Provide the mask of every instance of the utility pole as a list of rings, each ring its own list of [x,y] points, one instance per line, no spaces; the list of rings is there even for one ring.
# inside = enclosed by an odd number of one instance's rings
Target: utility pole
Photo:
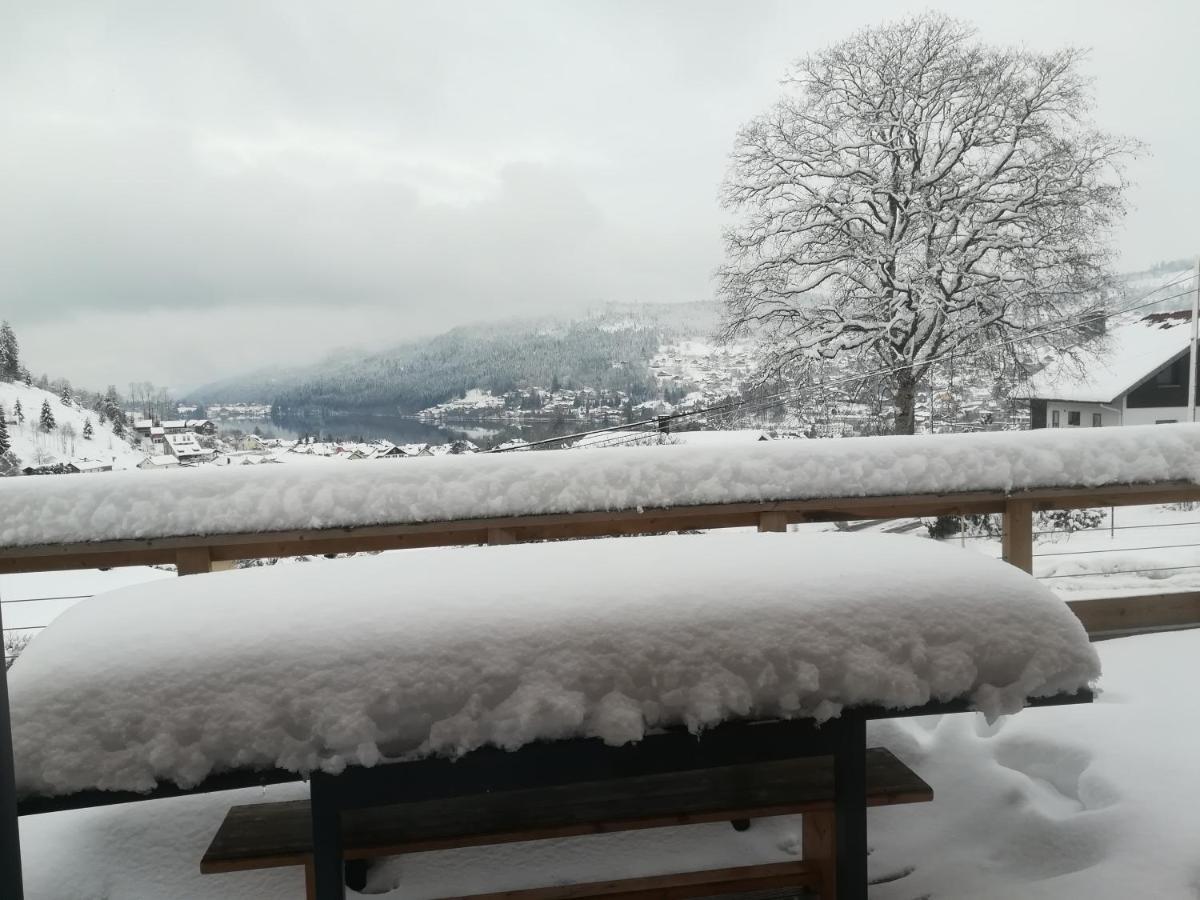
[[[1197,281],[1193,295],[1193,300],[1191,322],[1191,336],[1189,360],[1188,393],[1188,403],[1190,414],[1190,419],[1194,424],[1197,420],[1196,409],[1197,354],[1198,330],[1200,326],[1200,258],[1197,262]]]
[[[23,894],[18,812],[16,794],[15,771],[11,731],[11,723],[7,682],[7,659],[0,663],[0,896],[8,900],[22,900]],[[0,645],[2,645],[3,621],[0,614]]]

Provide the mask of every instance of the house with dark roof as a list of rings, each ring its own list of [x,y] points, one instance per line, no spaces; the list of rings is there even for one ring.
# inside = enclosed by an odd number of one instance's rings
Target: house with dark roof
[[[1091,350],[1093,357],[1085,362],[1082,374],[1065,361],[1053,363],[1031,377],[1028,394],[1032,428],[1120,426],[1193,421],[1188,405],[1191,311],[1156,312],[1111,328]]]

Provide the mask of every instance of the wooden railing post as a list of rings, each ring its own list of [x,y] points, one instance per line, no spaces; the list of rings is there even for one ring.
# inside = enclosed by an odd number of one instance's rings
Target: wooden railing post
[[[487,532],[487,541],[488,545],[502,545],[515,544],[517,540],[515,532],[509,529],[499,528],[489,528]]]
[[[1028,500],[1010,500],[1006,501],[1003,516],[1003,532],[1002,547],[1004,560],[1032,574],[1033,524],[1033,502]]]
[[[787,514],[783,512],[773,511],[769,512],[759,513],[757,530],[761,533],[774,532],[786,532],[788,524],[787,518]]]
[[[176,551],[176,560],[177,574],[181,576],[194,574],[207,573],[213,571],[213,564],[209,549],[205,547],[192,547],[188,548],[181,548]]]

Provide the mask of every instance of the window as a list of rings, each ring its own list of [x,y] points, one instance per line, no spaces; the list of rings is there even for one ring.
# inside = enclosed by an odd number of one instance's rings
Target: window
[[[1057,428],[1060,427],[1060,412],[1057,410],[1053,410],[1051,414],[1051,427]]]
[[[1068,426],[1073,426],[1077,427],[1081,425],[1081,413],[1078,411],[1069,411],[1067,414],[1067,422]]]
[[[1163,388],[1178,387],[1182,385],[1183,381],[1183,361],[1181,360],[1166,366],[1155,374],[1154,380],[1157,387]]]
[[[1155,421],[1155,424],[1171,424],[1179,422],[1175,419],[1161,419]]]
[[[1092,413],[1092,427],[1102,427],[1102,413]]]

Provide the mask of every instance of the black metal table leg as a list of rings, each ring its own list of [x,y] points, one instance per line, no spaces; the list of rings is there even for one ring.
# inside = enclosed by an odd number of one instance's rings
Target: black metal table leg
[[[340,827],[340,808],[336,796],[337,789],[336,777],[315,773],[310,780],[310,802],[313,842],[313,871],[315,900],[345,900],[345,885]]]
[[[0,896],[9,900],[19,900],[23,899],[22,872],[14,765],[7,679],[6,660],[0,660]],[[0,618],[0,635],[3,623]]]
[[[838,723],[839,733],[835,755],[835,785],[836,895],[839,900],[867,900],[867,827],[865,762],[866,758],[866,736],[865,719],[852,713],[843,715]]]

